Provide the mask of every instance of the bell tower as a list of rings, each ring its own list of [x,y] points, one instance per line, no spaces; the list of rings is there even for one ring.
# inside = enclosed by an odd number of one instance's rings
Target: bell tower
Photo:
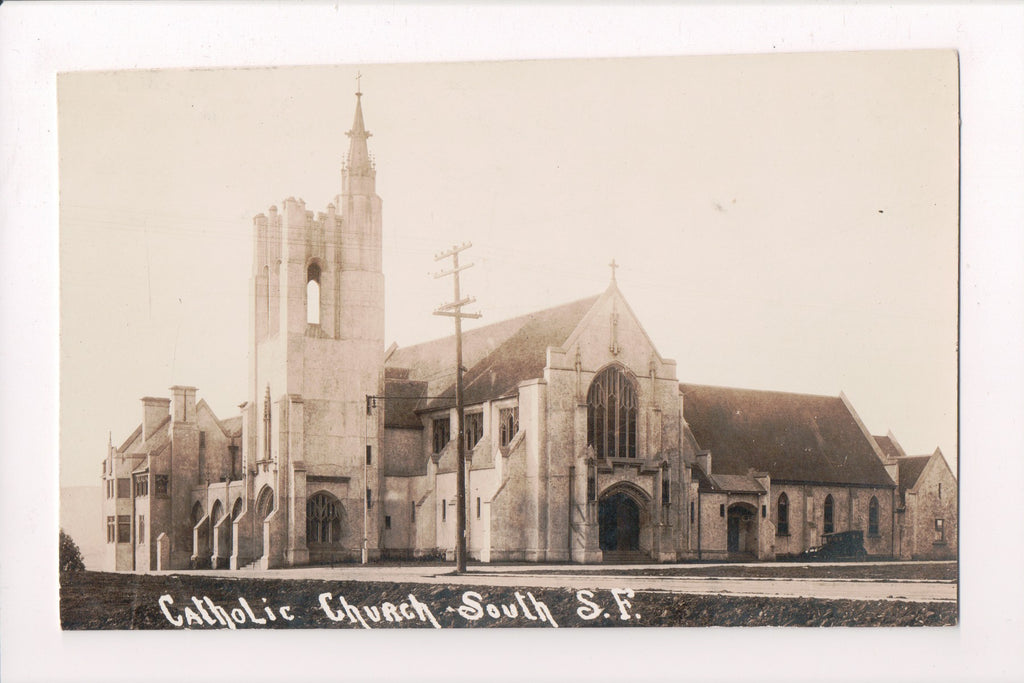
[[[253,515],[252,559],[268,567],[359,557],[366,538],[370,556],[377,555],[376,504],[379,475],[379,420],[367,412],[367,396],[380,394],[383,362],[384,298],[381,246],[381,200],[375,192],[376,167],[368,151],[361,101],[362,93],[358,91],[348,150],[341,172],[342,190],[325,210],[314,214],[301,199],[291,197],[254,218],[254,254],[250,293],[250,355],[249,400],[243,409],[248,477],[246,516]],[[317,496],[318,528],[307,543],[307,500]]]

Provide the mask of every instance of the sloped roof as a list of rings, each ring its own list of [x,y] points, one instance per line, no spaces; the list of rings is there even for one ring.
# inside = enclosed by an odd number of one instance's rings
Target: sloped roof
[[[880,448],[887,458],[894,459],[901,457],[901,453],[889,436],[875,436],[873,437]]]
[[[901,457],[897,460],[899,475],[899,493],[902,501],[906,490],[914,488],[919,478],[932,456],[928,455],[922,455],[920,456],[907,456]]]
[[[403,379],[386,379],[384,386],[384,419],[386,428],[422,428],[422,424],[415,412],[416,408],[423,402],[423,397],[427,396],[428,382]]]
[[[841,397],[834,397],[684,384],[679,384],[683,394],[684,418],[700,447],[712,451],[712,474],[746,475],[750,469],[767,472],[776,480],[883,486],[894,486],[866,434]]]
[[[230,437],[237,437],[241,436],[242,428],[242,416],[241,415],[221,420],[218,420],[225,434]]]
[[[541,377],[546,363],[546,349],[550,346],[560,346],[571,334],[599,298],[595,296],[463,332],[463,364],[467,369],[464,375],[465,403],[472,404],[508,395],[514,391],[520,382]],[[454,404],[455,358],[455,339],[451,336],[429,342],[397,349],[387,361],[388,368],[404,368],[409,370],[408,379],[427,383],[427,395],[435,398],[421,402],[415,408],[430,410]],[[399,391],[397,383],[391,383],[395,390]]]
[[[160,422],[160,423],[148,437],[145,441],[141,437],[141,424],[139,430],[140,438],[134,441],[131,447],[127,452],[135,455],[143,455],[149,453],[154,453],[160,449],[170,441],[170,417],[169,415]]]

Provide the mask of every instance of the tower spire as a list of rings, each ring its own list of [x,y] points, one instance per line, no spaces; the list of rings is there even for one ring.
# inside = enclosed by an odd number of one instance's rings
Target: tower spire
[[[349,148],[345,166],[346,174],[349,178],[358,177],[374,178],[375,172],[373,163],[369,157],[366,141],[372,134],[365,129],[361,103],[362,92],[359,82],[362,74],[357,74],[356,108],[352,127],[346,134],[350,140]]]

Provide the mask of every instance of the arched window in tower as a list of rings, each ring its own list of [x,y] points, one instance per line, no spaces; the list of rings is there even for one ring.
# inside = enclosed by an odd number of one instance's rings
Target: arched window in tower
[[[589,389],[587,398],[588,412],[588,442],[593,448],[597,456],[603,458],[637,458],[637,414],[638,404],[634,385],[624,372],[615,365],[600,372],[594,379]]]
[[[869,503],[869,507],[868,534],[872,536],[877,536],[879,533],[879,505],[877,497],[872,496]]]
[[[315,495],[307,501],[307,544],[325,544],[338,543],[341,539],[341,517],[340,504],[337,499],[329,494],[323,492]]]
[[[315,263],[311,263],[307,270],[306,303],[307,323],[312,324],[319,325],[320,321],[320,279],[321,271],[319,265]]]
[[[785,536],[789,535],[789,503],[787,493],[781,493],[778,499],[776,510],[777,512],[776,535]]]
[[[834,533],[834,502],[830,493],[825,499],[823,509],[823,533]]]

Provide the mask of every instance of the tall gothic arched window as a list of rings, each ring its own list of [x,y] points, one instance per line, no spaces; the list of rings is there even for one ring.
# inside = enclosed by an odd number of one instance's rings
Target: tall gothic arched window
[[[777,513],[777,520],[776,531],[777,535],[785,536],[789,534],[789,503],[787,494],[783,492],[779,496],[776,509]]]
[[[869,535],[879,535],[879,505],[877,497],[872,496],[869,503],[869,512],[868,531]]]
[[[620,368],[612,366],[600,372],[594,379],[588,392],[587,402],[588,408],[588,441],[599,458],[637,458],[637,417],[638,405],[635,388],[630,380]]]
[[[307,543],[314,544],[328,544],[340,542],[341,537],[341,515],[340,504],[337,499],[326,493],[319,493],[307,500]]]
[[[823,533],[834,533],[834,502],[830,493],[825,499],[823,509]]]

